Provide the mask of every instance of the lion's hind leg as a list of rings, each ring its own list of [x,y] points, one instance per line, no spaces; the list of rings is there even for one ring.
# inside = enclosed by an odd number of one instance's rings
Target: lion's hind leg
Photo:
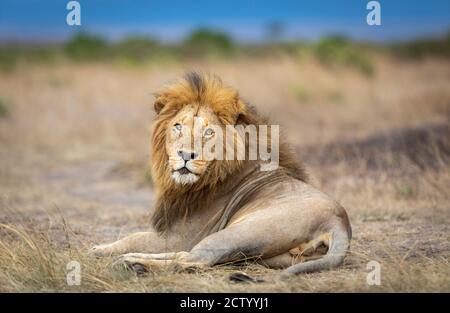
[[[320,258],[324,256],[328,250],[329,246],[330,234],[323,234],[317,238],[301,244],[285,253],[279,255],[264,259],[260,260],[260,263],[268,267],[272,268],[283,269],[298,263],[313,260]]]
[[[303,257],[304,260],[314,259],[325,255],[328,250],[329,246],[330,240],[331,235],[327,233],[320,236],[319,237],[305,243],[303,243],[296,247],[290,250],[289,253],[294,256]]]

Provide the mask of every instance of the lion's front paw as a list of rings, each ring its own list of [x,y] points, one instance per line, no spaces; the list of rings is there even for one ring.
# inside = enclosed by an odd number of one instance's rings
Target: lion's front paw
[[[128,254],[122,255],[117,258],[116,259],[113,264],[113,267],[130,269],[136,273],[138,275],[142,275],[147,274],[148,270],[147,266],[143,263],[147,263],[145,261],[135,256],[137,254],[130,253]]]
[[[103,257],[112,255],[112,253],[111,244],[100,244],[102,245],[98,245],[94,246],[87,251],[88,255],[96,257]]]

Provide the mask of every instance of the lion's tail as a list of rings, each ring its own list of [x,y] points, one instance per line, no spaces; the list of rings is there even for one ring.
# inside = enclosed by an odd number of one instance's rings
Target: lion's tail
[[[282,277],[300,274],[301,273],[308,273],[331,269],[339,266],[343,263],[345,256],[348,251],[350,246],[351,232],[350,228],[347,229],[343,224],[337,224],[331,231],[331,237],[328,251],[322,258],[301,263],[298,263],[287,268],[281,273]]]

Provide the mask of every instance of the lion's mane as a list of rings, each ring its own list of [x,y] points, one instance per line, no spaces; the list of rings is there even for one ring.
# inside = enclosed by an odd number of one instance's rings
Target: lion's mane
[[[186,105],[195,103],[209,106],[217,116],[222,125],[254,125],[269,124],[267,119],[260,117],[253,107],[243,101],[235,90],[224,85],[218,77],[209,75],[203,75],[193,72],[188,72],[181,81],[168,86],[156,95],[154,108],[157,115],[153,126],[151,150],[152,150],[151,165],[152,176],[156,189],[157,201],[152,220],[154,228],[159,232],[168,231],[173,223],[182,218],[188,218],[192,212],[202,209],[207,210],[208,206],[218,193],[230,183],[234,174],[252,165],[252,161],[224,160],[211,162],[206,173],[193,185],[176,185],[167,169],[168,158],[165,147],[167,128],[172,126],[167,123]],[[302,166],[293,156],[289,149],[280,136],[279,157],[279,168],[274,175],[267,175],[266,181],[291,176],[306,182],[307,176]],[[246,187],[241,189],[246,190],[245,199],[249,199],[254,191],[259,187],[256,179],[258,175],[256,173],[254,183],[248,183]],[[229,209],[235,211],[243,202],[241,201],[232,205]]]

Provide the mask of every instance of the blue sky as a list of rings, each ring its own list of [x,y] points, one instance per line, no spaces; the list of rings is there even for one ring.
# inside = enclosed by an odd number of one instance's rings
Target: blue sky
[[[376,41],[405,40],[417,37],[442,35],[450,30],[450,0],[421,1],[417,0],[380,0],[382,21],[382,26],[367,26],[366,21],[366,5],[369,0],[317,0],[313,1],[289,0],[282,1],[244,0],[209,1],[199,0],[169,1],[153,0],[79,0],[81,7],[81,26],[67,26],[66,21],[66,5],[69,0],[0,0],[0,40],[39,41],[60,41],[68,38],[78,31],[97,33],[113,40],[132,34],[153,36],[166,41],[174,41],[182,39],[187,33],[198,27],[209,27],[225,31],[240,41],[259,41],[267,39],[267,25],[274,22],[283,25],[282,37],[289,39],[296,38],[313,40],[327,34],[343,34],[359,40]]]

